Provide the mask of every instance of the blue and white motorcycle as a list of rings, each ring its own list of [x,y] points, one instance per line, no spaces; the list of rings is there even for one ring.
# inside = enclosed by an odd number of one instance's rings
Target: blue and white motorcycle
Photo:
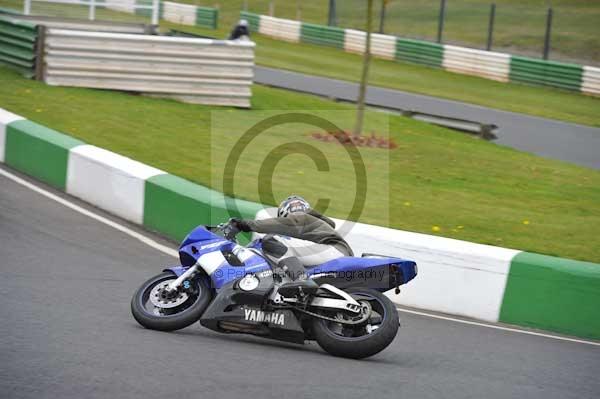
[[[202,326],[223,333],[244,333],[301,344],[308,340],[316,340],[323,349],[333,355],[351,358],[364,358],[380,352],[392,342],[399,328],[399,318],[395,305],[382,293],[407,283],[417,275],[416,262],[381,255],[365,254],[361,257],[344,257],[307,269],[307,275],[320,286],[314,293],[306,294],[300,290],[295,296],[283,296],[278,293],[278,287],[289,280],[277,270],[262,253],[260,238],[243,247],[237,243],[234,230],[228,223],[213,227],[198,226],[184,239],[179,248],[180,265],[164,269],[162,273],[146,281],[133,296],[131,306],[133,316],[143,327],[164,331],[171,331],[184,328],[199,320]]]

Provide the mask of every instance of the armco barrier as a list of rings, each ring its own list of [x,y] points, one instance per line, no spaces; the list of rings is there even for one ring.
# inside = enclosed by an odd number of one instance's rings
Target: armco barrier
[[[444,46],[439,44],[416,40],[400,38],[398,38],[396,42],[396,59],[436,67],[441,67],[444,54]]]
[[[17,70],[27,77],[32,77],[35,73],[36,49],[37,35],[38,35],[36,26],[28,22],[17,21],[10,17],[0,16],[0,62],[12,68]]]
[[[484,51],[460,47],[446,45],[444,49],[443,68],[450,71],[465,74],[483,77],[494,80],[505,82],[509,81],[510,61],[510,56],[507,54]]]
[[[345,30],[340,28],[334,27],[324,26],[306,23],[302,23],[301,28],[301,42],[329,46],[344,49],[344,40]],[[262,15],[261,17],[261,26],[262,24]]]
[[[377,34],[371,34],[371,53],[375,56],[387,59],[394,59],[396,51],[396,37],[387,35]],[[366,47],[366,33],[362,31],[346,29],[344,47],[345,51],[363,54]]]
[[[581,91],[587,94],[596,95],[600,96],[600,68],[598,68],[587,66],[583,66],[583,79],[582,84]]]
[[[192,26],[196,24],[196,7],[192,5],[169,2],[164,1],[166,2],[162,2],[162,19],[171,22],[184,25],[190,25]]]
[[[510,81],[535,85],[541,85],[583,92],[587,94],[600,96],[600,68],[520,57],[507,54],[460,47],[373,33],[371,37],[371,53],[377,57],[410,62],[433,67],[439,67],[452,72],[471,75],[504,82]],[[303,42],[342,48],[346,51],[361,54],[365,52],[366,35],[363,31],[302,23],[300,39]],[[249,21],[252,32],[257,32],[274,38],[295,41],[295,28],[299,22],[290,20],[265,16],[242,11],[241,16]],[[281,31],[280,26],[293,26],[293,33],[286,36]]]
[[[106,8],[118,11],[129,13],[135,13],[136,9],[135,7],[137,3],[138,4],[136,0],[119,0],[118,2],[112,1],[108,2],[108,5],[105,6]]]
[[[166,1],[160,1],[159,15],[162,19],[179,24],[194,26],[198,26],[215,29],[218,27],[219,12],[216,8],[197,6]],[[120,4],[113,2],[105,7],[107,8],[122,12],[131,13],[148,17],[152,16],[152,10],[147,8],[136,8],[136,6],[152,6],[153,0],[119,0]]]
[[[218,25],[218,9],[214,8],[197,6],[196,9],[196,26],[206,27],[214,29],[217,29]]]
[[[43,80],[50,85],[72,86],[133,91],[154,95],[174,98],[193,103],[250,107],[254,60],[254,43],[247,41],[220,41],[205,39],[74,31],[55,29],[47,29],[45,37]]]
[[[261,16],[257,14],[256,14],[243,11],[240,14],[240,18],[248,21],[249,29],[252,32],[259,32]]]
[[[301,23],[297,21],[283,19],[263,16],[258,30],[260,34],[292,42],[299,42],[301,37]]]
[[[16,10],[9,8],[4,7],[0,7],[0,14],[18,15],[20,15],[20,13]]]
[[[135,10],[135,14],[147,17],[151,17],[152,15],[152,11],[151,9],[143,8],[136,8]],[[136,0],[135,3],[136,6],[152,6],[153,2],[153,0]]]
[[[161,18],[168,21],[184,25],[198,26],[216,29],[218,26],[218,9],[214,8],[197,6],[166,1],[161,3]]]
[[[465,316],[493,322],[499,321],[592,338],[600,339],[600,320],[597,315],[600,304],[600,264],[569,260],[427,235],[356,223],[345,237],[357,253],[372,252],[413,259],[418,263],[419,277],[404,287],[398,297],[391,291],[387,294],[399,304]],[[179,240],[196,224],[221,222],[231,216],[234,209],[239,211],[232,215],[247,218],[263,218],[273,211],[255,203],[231,199],[222,194],[121,156],[84,143],[0,109],[0,158],[12,167],[130,220]]]
[[[571,90],[580,91],[582,81],[583,69],[580,65],[561,63],[557,62],[533,59],[524,57],[512,56],[510,67],[510,81],[517,82],[528,83],[556,87]]]

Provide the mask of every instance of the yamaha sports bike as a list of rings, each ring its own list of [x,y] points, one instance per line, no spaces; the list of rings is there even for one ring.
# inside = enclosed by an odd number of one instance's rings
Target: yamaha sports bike
[[[181,244],[179,250],[180,265],[169,267],[143,283],[133,296],[131,306],[133,316],[144,327],[155,330],[172,331],[184,328],[199,320],[202,326],[221,333],[246,333],[268,338],[301,344],[308,340],[314,340],[331,355],[357,359],[372,356],[387,347],[394,339],[399,327],[399,318],[395,305],[382,293],[394,288],[399,293],[399,286],[412,280],[417,274],[416,262],[399,258],[365,253],[360,257],[342,257],[317,266],[307,267],[306,274],[320,286],[315,292],[305,293],[300,290],[293,295],[282,296],[277,288],[289,280],[262,254],[262,239],[256,239],[244,247],[237,243],[235,230],[229,222],[215,227],[200,226],[191,231]]]

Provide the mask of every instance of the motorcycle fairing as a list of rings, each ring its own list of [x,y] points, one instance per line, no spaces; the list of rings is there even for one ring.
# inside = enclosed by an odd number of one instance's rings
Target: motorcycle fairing
[[[216,290],[221,289],[225,284],[241,278],[247,274],[270,270],[270,267],[265,258],[254,252],[240,265],[231,265],[223,254],[231,253],[237,244],[215,234],[200,225],[187,236],[180,247],[180,260],[182,265],[166,268],[165,271],[171,271],[178,276],[184,273],[187,268],[199,262],[206,273],[211,279],[212,287]],[[327,282],[339,287],[358,285],[364,285],[381,291],[385,291],[406,283],[414,278],[417,273],[415,262],[392,257],[377,256],[360,258],[354,257],[342,257],[307,269],[307,275],[323,274],[327,278]],[[262,243],[260,239],[250,242],[247,251],[262,249]],[[375,276],[378,281],[364,276]],[[348,278],[349,273],[357,278]],[[202,265],[208,260],[210,264]]]
[[[248,292],[242,290],[237,287],[237,282],[231,282],[223,286],[204,313],[200,320],[201,325],[215,331],[225,333],[247,333],[295,343],[304,343],[305,333],[298,318],[291,310],[279,309],[265,309],[262,305],[266,294],[272,287],[272,277],[261,278],[259,286],[256,290]]]
[[[416,266],[415,262],[389,257],[367,258],[343,257],[331,261],[314,267],[308,268],[307,273],[312,278],[319,284],[331,284],[339,288],[343,289],[354,286],[363,286],[383,292],[393,289],[409,281],[415,277],[416,273]]]
[[[351,257],[342,257],[322,264],[317,266],[312,267],[307,270],[307,274],[311,275],[319,273],[352,272],[380,266],[393,265],[397,265],[402,272],[403,277],[402,285],[413,279],[417,275],[416,267],[416,263],[413,261],[392,257],[363,258]]]

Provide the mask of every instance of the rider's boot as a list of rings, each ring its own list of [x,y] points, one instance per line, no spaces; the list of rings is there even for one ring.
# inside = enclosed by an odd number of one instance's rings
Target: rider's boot
[[[278,267],[282,269],[289,278],[294,280],[280,285],[277,292],[284,297],[291,297],[314,294],[319,287],[317,283],[307,277],[305,273],[304,267],[297,257],[290,257],[282,260],[278,263]]]

